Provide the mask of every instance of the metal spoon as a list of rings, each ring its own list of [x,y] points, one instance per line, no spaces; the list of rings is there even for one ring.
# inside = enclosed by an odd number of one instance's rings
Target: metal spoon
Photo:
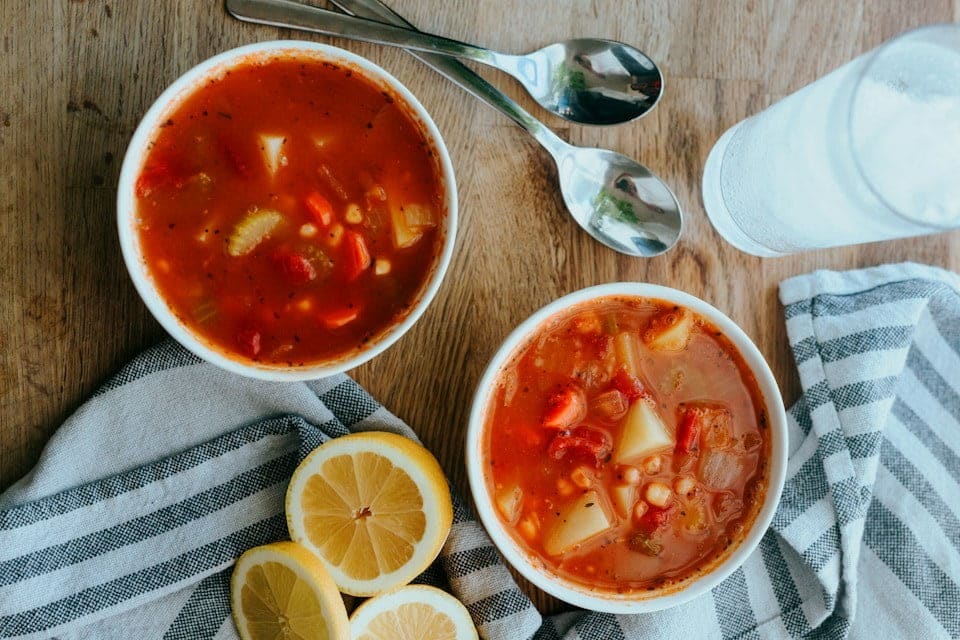
[[[458,61],[443,56],[418,54],[419,58],[474,95],[505,114],[527,131],[551,154],[557,166],[561,192],[567,208],[579,225],[598,241],[619,252],[636,257],[652,257],[665,252],[676,243],[681,233],[682,217],[680,207],[672,191],[644,166],[627,157],[608,150],[578,147],[565,142],[504,94]],[[253,5],[267,4],[273,7],[268,23],[277,26],[300,28],[303,23],[311,23],[320,9],[290,2],[279,4],[279,0],[227,0],[227,8],[234,16]],[[405,21],[376,0],[334,0],[340,7],[403,25]],[[296,8],[296,20],[287,20],[284,12],[290,9]]]
[[[638,50],[622,43],[601,39],[573,39],[553,44],[526,55],[504,54],[454,40],[314,8],[288,0],[227,0],[227,10],[238,19],[278,26],[288,26],[324,34],[471,59],[499,69],[519,80],[530,94],[543,108],[571,121],[588,125],[609,125],[627,122],[642,116],[655,106],[662,93],[663,78],[655,63]]]

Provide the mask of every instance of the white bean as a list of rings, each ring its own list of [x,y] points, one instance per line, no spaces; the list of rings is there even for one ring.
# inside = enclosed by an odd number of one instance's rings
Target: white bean
[[[660,482],[651,482],[646,486],[644,496],[647,502],[654,506],[662,508],[668,504],[672,495],[671,488]]]
[[[679,476],[674,482],[674,489],[677,494],[682,495],[686,495],[692,492],[696,485],[696,480],[690,476]]]
[[[626,465],[621,468],[621,479],[625,484],[636,485],[640,483],[640,470],[633,466]]]
[[[642,500],[638,500],[633,508],[633,518],[635,522],[639,523],[644,515],[648,509],[648,504]]]
[[[643,461],[644,472],[650,475],[652,475],[660,472],[661,466],[661,457],[658,455],[654,456],[650,456]]]

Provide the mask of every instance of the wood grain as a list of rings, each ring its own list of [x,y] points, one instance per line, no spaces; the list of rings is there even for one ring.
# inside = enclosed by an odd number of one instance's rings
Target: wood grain
[[[524,133],[399,50],[329,40],[376,61],[406,84],[432,113],[449,146],[459,183],[462,222],[454,262],[437,298],[418,325],[386,353],[354,372],[356,379],[419,432],[461,490],[467,492],[461,445],[473,387],[492,352],[515,325],[548,301],[581,287],[617,280],[646,281],[685,289],[724,310],[752,336],[773,367],[789,405],[799,390],[777,299],[779,281],[817,268],[846,269],[908,259],[960,270],[960,232],[765,260],[744,255],[723,242],[704,217],[699,184],[703,163],[714,141],[729,126],[910,26],[957,19],[960,4],[949,0],[775,1],[560,0],[547,4],[515,0],[478,3],[465,0],[394,0],[395,8],[421,28],[509,51],[527,51],[568,36],[604,36],[637,44],[662,65],[667,79],[665,96],[657,110],[638,123],[612,128],[586,129],[546,115],[507,77],[486,69],[480,71],[572,142],[609,147],[642,160],[674,186],[687,214],[682,244],[661,258],[640,260],[618,256],[587,238],[564,212],[551,161]],[[98,384],[136,353],[165,335],[136,296],[121,262],[114,224],[114,198],[120,162],[132,130],[153,99],[180,74],[210,55],[250,41],[310,36],[242,24],[227,18],[219,1],[7,0],[0,4],[0,292],[0,490],[30,469],[47,438]],[[545,612],[561,605],[535,593]]]

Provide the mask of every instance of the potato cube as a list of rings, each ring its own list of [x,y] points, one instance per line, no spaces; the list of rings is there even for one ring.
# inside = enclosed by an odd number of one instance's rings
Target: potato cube
[[[588,491],[568,505],[562,512],[558,520],[549,530],[544,540],[544,549],[547,554],[555,556],[566,552],[602,533],[610,529],[614,523],[607,512],[606,506],[602,503],[596,491]]]
[[[685,308],[676,308],[660,314],[652,319],[643,335],[644,342],[650,349],[668,352],[675,352],[684,350],[689,342],[693,323],[693,314]]]
[[[674,446],[673,438],[652,404],[643,399],[634,402],[626,416],[622,432],[614,454],[613,462],[618,463],[623,463],[643,457]]]

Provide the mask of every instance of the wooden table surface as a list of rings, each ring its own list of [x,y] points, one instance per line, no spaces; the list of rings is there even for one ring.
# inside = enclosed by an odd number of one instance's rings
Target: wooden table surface
[[[827,0],[793,1],[556,0],[547,3],[524,0],[392,0],[394,8],[423,29],[513,52],[527,51],[570,36],[602,36],[637,45],[658,62],[666,76],[666,92],[656,110],[638,122],[611,128],[584,128],[547,115],[508,77],[484,68],[481,72],[570,142],[613,149],[646,163],[674,188],[686,212],[682,242],[665,256],[647,260],[622,257],[591,240],[565,213],[551,160],[525,133],[400,50],[325,39],[374,60],[406,84],[432,114],[449,147],[459,184],[461,225],[455,255],[443,287],[421,321],[390,350],[352,373],[358,381],[416,430],[461,490],[467,492],[462,443],[471,394],[488,358],[511,329],[540,306],[577,288],[618,280],[644,281],[680,288],[711,302],[741,325],[768,358],[789,406],[800,390],[777,298],[777,285],[783,278],[821,268],[847,269],[909,259],[960,271],[960,232],[901,241],[821,251],[777,259],[759,259],[739,252],[716,235],[705,217],[698,185],[708,151],[725,128],[911,26],[960,18],[960,0]],[[221,51],[253,41],[312,36],[240,23],[227,17],[220,2],[191,0],[4,0],[0,5],[0,382],[0,491],[29,470],[57,425],[126,360],[165,337],[136,294],[121,261],[115,225],[115,189],[125,148],[138,120],[163,88],[192,66]],[[556,610],[559,604],[535,593],[544,610]]]

